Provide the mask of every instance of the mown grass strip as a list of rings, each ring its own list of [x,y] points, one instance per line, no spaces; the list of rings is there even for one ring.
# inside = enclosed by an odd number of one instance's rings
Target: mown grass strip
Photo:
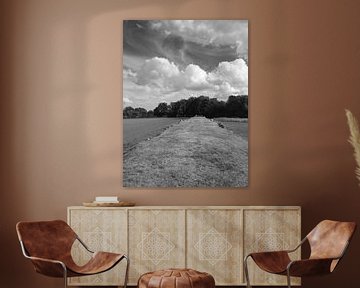
[[[203,117],[193,117],[170,127],[158,136],[138,144],[134,149],[129,152],[124,160],[123,187],[246,187],[248,182],[248,141],[226,129],[219,127],[217,123]]]

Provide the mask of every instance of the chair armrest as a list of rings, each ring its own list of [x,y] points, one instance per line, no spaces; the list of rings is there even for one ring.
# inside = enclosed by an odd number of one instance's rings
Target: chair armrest
[[[251,254],[257,254],[261,253],[262,254],[266,254],[270,255],[275,253],[276,254],[281,254],[286,253],[286,254],[294,252],[299,248],[306,242],[307,238],[306,237],[301,240],[301,241],[295,248],[291,249],[283,250],[273,251],[255,252],[249,253],[244,259],[248,258],[248,257],[253,255]]]
[[[62,261],[51,259],[43,258],[39,257],[27,256],[25,257],[33,261],[47,262],[55,264],[60,264],[62,266],[66,267],[64,263]]]
[[[287,250],[284,250],[289,253],[295,252],[298,248],[299,248],[307,241],[307,237],[304,237],[301,241],[295,248]]]
[[[87,251],[91,253],[96,253],[90,249],[79,237],[80,236],[76,235],[76,238]]]
[[[332,264],[334,260],[337,264],[337,262],[339,258],[320,258],[316,259],[310,259],[296,260],[289,263],[287,267],[287,270],[290,276],[297,276],[297,277],[317,275],[328,274],[332,272]]]
[[[277,250],[273,251],[269,251],[253,252],[248,254],[249,256],[257,254],[265,254],[269,255],[274,254],[286,254],[289,252],[286,250]]]

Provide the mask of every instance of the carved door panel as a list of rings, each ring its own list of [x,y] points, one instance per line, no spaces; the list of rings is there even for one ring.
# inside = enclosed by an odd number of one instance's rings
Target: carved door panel
[[[129,211],[129,255],[131,260],[130,279],[130,283],[136,284],[140,275],[146,272],[168,268],[185,268],[185,210],[146,209],[142,210],[135,209]]]
[[[205,271],[213,275],[217,285],[238,285],[242,283],[242,262],[243,257],[242,248],[242,210],[219,210],[221,209],[211,210],[208,209],[204,210],[187,210],[187,266],[200,271]]]

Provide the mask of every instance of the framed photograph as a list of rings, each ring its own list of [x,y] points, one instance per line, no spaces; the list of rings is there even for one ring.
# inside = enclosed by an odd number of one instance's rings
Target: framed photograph
[[[247,187],[248,183],[248,20],[124,20],[123,25],[123,187]]]

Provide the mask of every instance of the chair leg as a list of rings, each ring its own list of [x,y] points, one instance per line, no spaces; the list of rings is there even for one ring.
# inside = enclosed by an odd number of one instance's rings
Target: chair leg
[[[291,288],[291,280],[290,276],[289,269],[287,269],[287,280],[288,288]]]
[[[126,256],[123,257],[126,259],[126,270],[125,275],[124,284],[123,288],[127,288],[127,284],[128,280],[129,269],[130,259]]]
[[[244,270],[245,276],[247,287],[247,288],[251,288],[249,277],[248,269],[247,260],[250,255],[247,255],[244,259]]]
[[[68,287],[67,282],[67,270],[65,265],[63,263],[62,266],[64,271],[63,275],[64,275],[63,279],[64,277],[64,287],[67,288]]]

